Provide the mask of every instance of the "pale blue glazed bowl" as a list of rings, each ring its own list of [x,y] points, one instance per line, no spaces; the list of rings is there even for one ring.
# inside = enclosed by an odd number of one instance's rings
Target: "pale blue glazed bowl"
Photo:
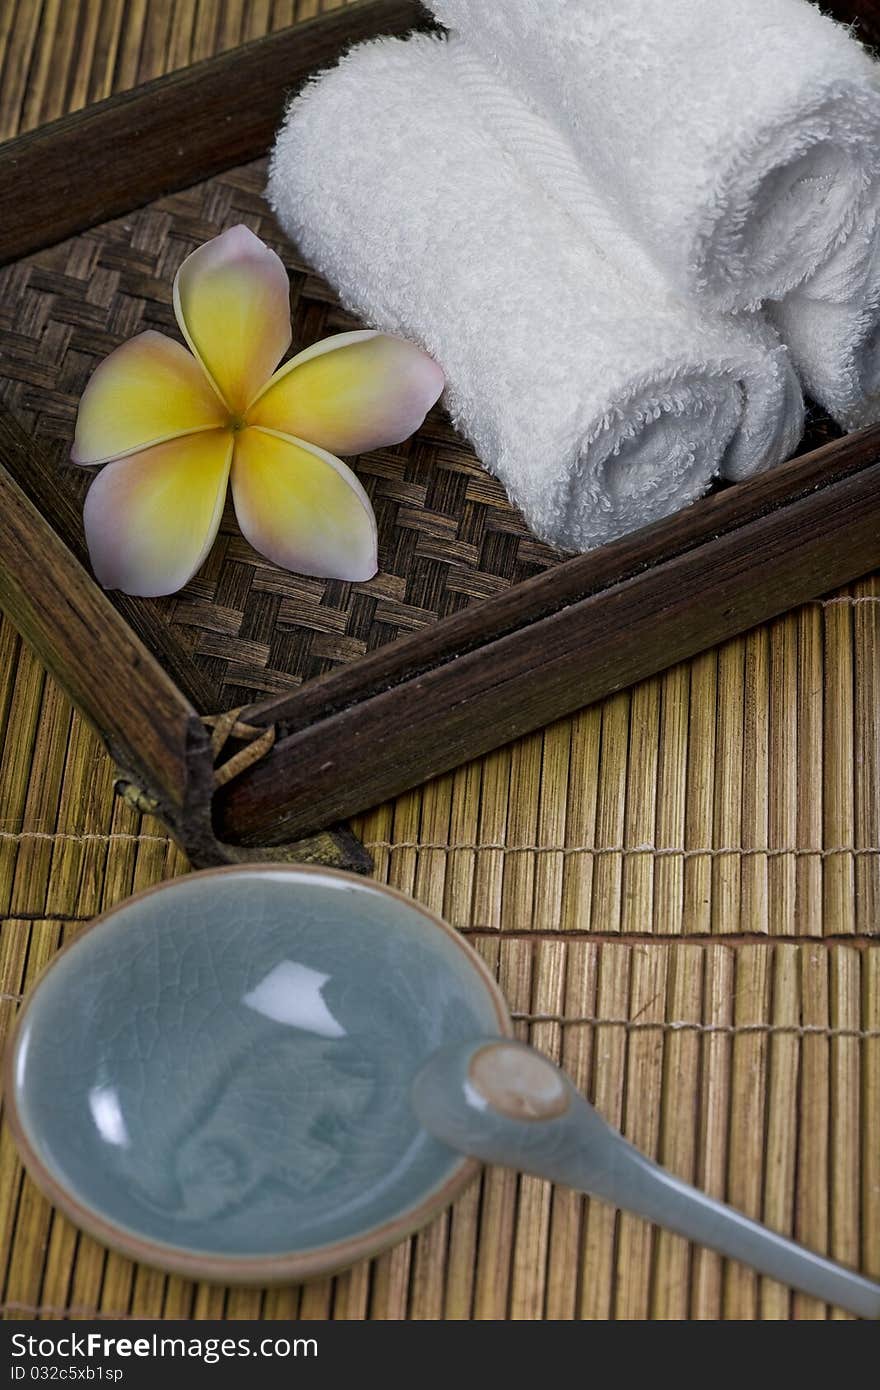
[[[252,866],[190,874],[130,899],[86,929],[49,967],[25,1003],[8,1055],[7,1092],[13,1128],[27,1166],[38,1184],[79,1226],[128,1255],[194,1277],[234,1282],[303,1278],[338,1268],[399,1239],[452,1199],[479,1167],[429,1136],[418,1123],[408,1098],[411,1080],[435,1049],[455,1041],[510,1032],[504,999],[474,951],[442,921],[394,891],[346,874],[301,866]]]

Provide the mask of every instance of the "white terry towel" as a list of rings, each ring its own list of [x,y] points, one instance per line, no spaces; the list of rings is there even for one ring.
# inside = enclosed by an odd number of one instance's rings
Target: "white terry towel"
[[[658,299],[650,288],[623,282],[609,259],[537,184],[533,184],[485,127],[458,85],[454,69],[455,42],[419,35],[407,41],[383,40],[359,47],[293,102],[271,158],[268,197],[282,225],[351,309],[377,328],[413,338],[437,359],[447,375],[446,403],[454,422],[504,484],[537,535],[564,548],[587,549],[668,514],[701,495],[715,474],[737,479],[780,461],[794,449],[802,427],[802,398],[787,352],[766,326],[708,319],[698,308]]]
[[[768,305],[771,317],[788,344],[795,365],[809,394],[821,404],[846,431],[880,422],[880,189],[875,191],[849,238],[805,285],[778,304]]]
[[[848,31],[803,0],[425,0],[438,18],[465,38],[468,51],[495,68],[512,90],[572,137],[579,161],[682,293],[705,293],[721,309],[748,308],[767,298],[780,298],[814,272],[850,227],[880,157],[880,91],[877,66]],[[541,155],[524,136],[519,155],[541,165]]]

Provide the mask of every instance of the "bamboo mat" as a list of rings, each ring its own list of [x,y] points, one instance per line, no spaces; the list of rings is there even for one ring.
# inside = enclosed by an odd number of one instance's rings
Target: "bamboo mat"
[[[444,913],[498,971],[521,1033],[562,1062],[612,1121],[677,1172],[814,1247],[880,1277],[880,666],[880,579],[874,576],[448,775],[363,818],[355,827],[374,851],[378,875]],[[640,1222],[528,1178],[493,1170],[425,1233],[351,1272],[301,1288],[228,1291],[169,1278],[104,1251],[54,1212],[22,1174],[7,1129],[0,1130],[0,1311],[6,1317],[386,1318],[823,1318],[836,1313]],[[61,942],[98,910],[187,866],[163,829],[112,798],[113,769],[99,745],[7,622],[0,623],[0,1033],[7,1031],[22,995]],[[9,136],[102,96],[327,8],[331,2],[222,3],[218,0],[5,0],[0,6],[0,135]]]

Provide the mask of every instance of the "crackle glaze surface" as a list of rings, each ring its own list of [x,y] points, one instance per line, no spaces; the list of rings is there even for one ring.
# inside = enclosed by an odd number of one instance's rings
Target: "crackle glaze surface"
[[[420,1129],[408,1101],[411,1078],[431,1053],[444,1043],[500,1031],[491,991],[459,944],[414,907],[355,880],[330,875],[242,870],[233,874],[185,877],[122,908],[90,931],[48,972],[29,1002],[14,1057],[15,1100],[22,1129],[43,1166],[77,1201],[122,1230],[179,1249],[231,1256],[270,1256],[340,1242],[402,1216],[448,1181],[462,1161]]]

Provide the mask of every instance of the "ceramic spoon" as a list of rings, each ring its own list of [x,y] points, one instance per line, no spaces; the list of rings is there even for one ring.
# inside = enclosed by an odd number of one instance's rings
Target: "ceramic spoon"
[[[435,1053],[419,1072],[412,1088],[412,1102],[422,1126],[452,1149],[490,1163],[513,1167],[585,1192],[634,1213],[817,1298],[867,1318],[880,1318],[880,1285],[807,1250],[687,1184],[650,1160],[610,1127],[552,1062],[526,1045],[495,1038],[452,1044]]]

